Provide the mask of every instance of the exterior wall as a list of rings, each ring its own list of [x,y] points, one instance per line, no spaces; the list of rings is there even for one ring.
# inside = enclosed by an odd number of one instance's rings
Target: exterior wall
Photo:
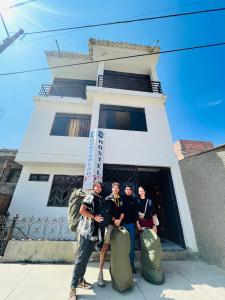
[[[27,165],[23,167],[21,175],[15,191],[9,211],[11,216],[18,214],[23,217],[56,217],[67,216],[67,207],[48,207],[47,204],[52,183],[54,175],[84,175],[84,167],[78,165],[74,167],[68,165],[64,165],[59,166],[55,165],[40,165],[34,164],[32,165]],[[48,182],[34,181],[30,181],[28,180],[31,173],[35,173],[48,174],[50,175]]]
[[[225,220],[224,216],[225,208],[225,184],[225,146],[202,154],[185,159],[179,162],[192,217],[196,235],[199,252],[203,259],[210,263],[216,264],[225,269],[225,230]]]
[[[78,113],[91,114],[92,110],[91,105],[88,105],[87,101],[75,98],[71,98],[70,102],[64,101],[64,99],[58,100],[62,97],[45,97],[41,102],[39,97],[35,99],[35,111],[34,111],[22,145],[18,153],[16,160],[24,164],[31,162],[56,163],[68,163],[72,164],[81,163],[85,163],[88,145],[88,138],[84,137],[56,136],[52,136],[50,135],[56,112],[69,113]],[[53,100],[56,98],[58,102]]]
[[[99,112],[100,104],[119,105],[145,108],[146,120],[148,132],[144,132],[124,130],[103,129],[105,133],[105,138],[104,163],[152,166],[171,166],[176,159],[173,150],[171,137],[164,105],[164,96],[156,97],[152,96],[144,97],[141,95],[147,93],[128,93],[124,95],[120,93],[111,93],[112,89],[104,88],[102,89],[89,87],[89,95],[93,97],[93,115],[91,125],[91,129],[98,128]],[[92,90],[93,95],[90,94]]]
[[[10,240],[7,246],[6,250],[4,254],[3,261],[4,263],[9,262],[32,262],[39,263],[37,262],[48,263],[73,263],[78,249],[78,243],[69,241],[51,241],[47,240],[43,241],[38,241],[26,240],[24,241]]]

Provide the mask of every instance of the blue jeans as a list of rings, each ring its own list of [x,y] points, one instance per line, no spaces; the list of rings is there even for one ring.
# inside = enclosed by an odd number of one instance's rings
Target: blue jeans
[[[134,253],[135,237],[135,224],[133,223],[124,223],[123,225],[128,232],[129,232],[130,238],[130,251],[129,255],[130,259],[130,262],[133,267],[134,263]]]

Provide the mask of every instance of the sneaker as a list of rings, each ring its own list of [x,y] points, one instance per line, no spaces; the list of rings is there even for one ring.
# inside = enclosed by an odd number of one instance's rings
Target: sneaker
[[[88,289],[92,289],[92,284],[88,283],[84,278],[83,280],[79,281],[78,288]]]
[[[103,272],[99,272],[98,279],[98,286],[101,287],[105,287],[105,282],[103,276]]]
[[[68,300],[77,300],[76,289],[71,289],[70,291]]]

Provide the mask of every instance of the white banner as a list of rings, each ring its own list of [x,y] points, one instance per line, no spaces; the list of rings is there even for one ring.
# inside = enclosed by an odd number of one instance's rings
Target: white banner
[[[83,189],[92,189],[93,185],[94,182],[97,181],[102,182],[103,170],[103,166],[104,144],[104,134],[103,130],[99,129],[94,129],[96,130],[91,131],[89,137],[89,143],[88,154],[85,169],[83,185]]]

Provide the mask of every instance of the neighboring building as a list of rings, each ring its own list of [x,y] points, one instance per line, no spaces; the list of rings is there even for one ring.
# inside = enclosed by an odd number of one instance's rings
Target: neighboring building
[[[127,181],[137,190],[138,185],[144,184],[154,199],[157,208],[160,221],[159,235],[163,238],[197,251],[194,231],[179,167],[174,151],[165,108],[166,97],[163,93],[157,76],[156,69],[159,54],[148,55],[153,52],[158,52],[160,48],[124,43],[119,43],[90,39],[89,44],[89,54],[48,51],[46,55],[49,66],[70,65],[69,67],[57,68],[52,68],[53,81],[51,85],[43,85],[39,95],[34,98],[35,109],[23,142],[17,156],[17,161],[23,165],[22,173],[13,198],[11,209],[12,213],[18,213],[23,216],[52,217],[66,216],[67,212],[68,198],[73,187],[82,187],[84,174],[86,179],[89,175],[88,166],[85,173],[85,166],[89,164],[89,132],[96,129],[101,129],[104,136],[103,179],[107,194],[111,189],[110,185],[114,180],[119,181],[124,186]],[[137,55],[137,57],[116,60],[112,58]],[[96,60],[101,62],[87,63]]]
[[[22,168],[22,166],[16,162],[15,163],[15,159],[17,152],[17,150],[12,149],[0,148],[0,215],[4,215],[6,214],[12,198],[12,196],[19,178]]]
[[[187,157],[192,156],[211,149],[214,147],[213,144],[214,143],[202,141],[184,140],[178,140],[178,141],[174,143],[174,149],[178,160],[181,160]]]
[[[220,146],[185,159],[179,162],[191,213],[196,235],[199,252],[203,259],[210,263],[215,264],[225,269],[225,189],[225,144]]]

